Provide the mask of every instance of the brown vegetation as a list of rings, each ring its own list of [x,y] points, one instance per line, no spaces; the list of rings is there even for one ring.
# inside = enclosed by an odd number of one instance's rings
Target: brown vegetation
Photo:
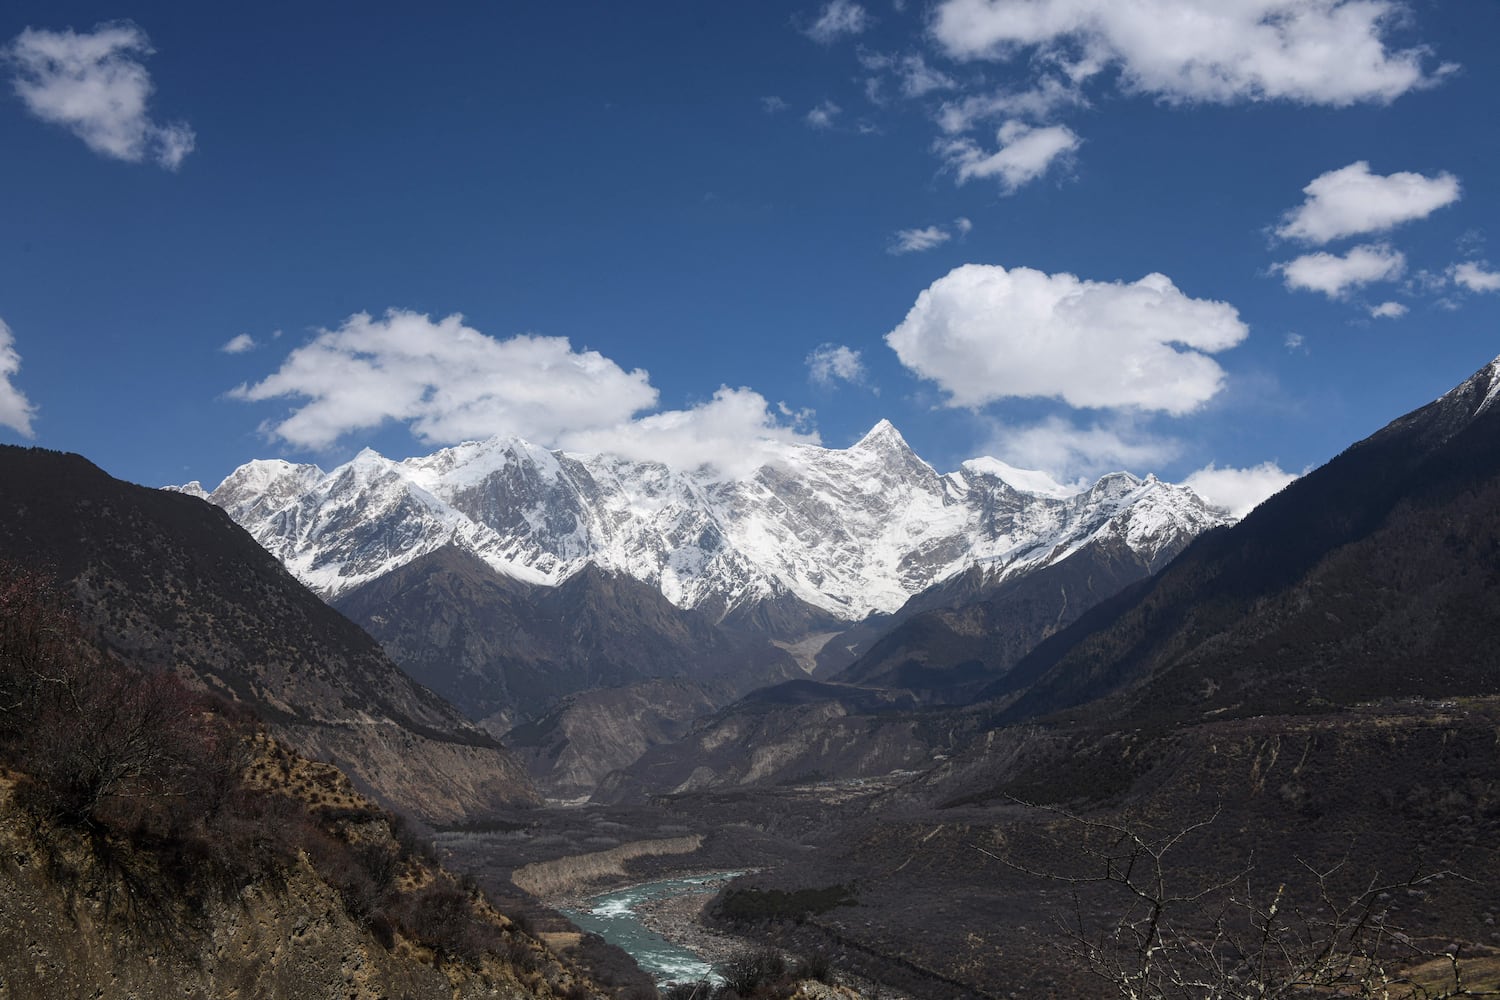
[[[41,572],[0,563],[0,763],[8,772],[6,808],[27,827],[19,855],[40,854],[49,884],[68,897],[68,911],[102,902],[102,920],[118,922],[121,937],[139,937],[146,949],[189,951],[217,933],[224,907],[287,881],[309,866],[319,882],[335,890],[345,920],[390,952],[443,968],[462,964],[466,976],[530,983],[527,993],[546,994],[583,986],[545,948],[485,902],[472,885],[459,882],[435,864],[429,849],[400,821],[358,794],[340,770],[299,757],[269,735],[243,709],[191,689],[172,673],[139,669],[93,646]]]

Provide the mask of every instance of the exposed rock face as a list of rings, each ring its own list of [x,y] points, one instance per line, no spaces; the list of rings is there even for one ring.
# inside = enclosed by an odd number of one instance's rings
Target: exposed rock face
[[[525,763],[536,782],[555,797],[572,798],[587,795],[611,772],[631,765],[653,746],[672,742],[685,734],[691,720],[710,714],[716,706],[697,684],[679,679],[650,680],[624,687],[595,689],[567,697],[539,720],[506,732],[504,741]]]
[[[170,669],[228,698],[247,703],[302,752],[331,759],[387,803],[440,823],[479,817],[501,805],[536,800],[535,790],[514,758],[448,703],[404,674],[367,634],[304,588],[221,510],[194,498],[116,481],[78,456],[3,446],[0,450],[0,556],[49,569],[77,597],[83,618],[100,642],[143,666]]]
[[[765,689],[697,724],[688,735],[673,743],[652,748],[631,766],[606,777],[594,798],[606,802],[634,801],[642,797],[738,787],[847,780],[888,774],[894,771],[928,766],[934,754],[946,750],[966,727],[948,719],[934,729],[930,720],[915,712],[915,700],[909,695],[803,680]]]

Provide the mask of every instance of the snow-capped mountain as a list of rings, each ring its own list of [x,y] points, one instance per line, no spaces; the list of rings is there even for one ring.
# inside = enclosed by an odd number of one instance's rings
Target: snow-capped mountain
[[[470,551],[499,573],[533,584],[556,585],[590,564],[650,583],[678,607],[707,609],[720,616],[791,597],[843,622],[895,610],[913,595],[976,565],[997,579],[1055,563],[1096,538],[1117,538],[1147,559],[1231,518],[1184,487],[1116,472],[1081,490],[1067,489],[1045,476],[982,457],[942,475],[916,455],[890,422],[883,421],[847,450],[788,443],[748,478],[727,479],[708,470],[684,472],[615,456],[551,452],[514,437],[494,437],[396,463],[368,450],[330,472],[280,461],[254,461],[238,469],[209,494],[196,483],[181,488],[219,504],[307,585],[329,599],[449,544]]]

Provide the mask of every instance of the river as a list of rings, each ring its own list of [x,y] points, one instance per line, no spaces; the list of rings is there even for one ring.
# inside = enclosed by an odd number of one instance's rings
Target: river
[[[672,942],[646,927],[635,912],[642,904],[670,897],[707,892],[710,885],[745,874],[737,871],[716,873],[660,880],[586,897],[577,908],[563,908],[562,912],[582,930],[594,933],[631,954],[638,964],[660,984],[714,978],[712,966],[695,952]]]

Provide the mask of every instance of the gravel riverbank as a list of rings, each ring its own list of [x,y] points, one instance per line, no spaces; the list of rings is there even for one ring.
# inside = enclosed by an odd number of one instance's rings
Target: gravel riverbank
[[[635,912],[642,924],[663,937],[699,955],[705,962],[716,965],[753,950],[757,946],[751,941],[707,927],[702,920],[703,909],[722,886],[723,882],[708,883],[702,890],[642,902]]]

